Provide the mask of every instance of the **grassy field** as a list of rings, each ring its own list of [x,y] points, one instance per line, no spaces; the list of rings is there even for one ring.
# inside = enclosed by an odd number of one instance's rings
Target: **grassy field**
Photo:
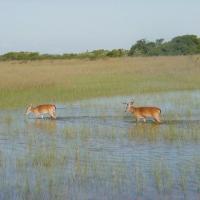
[[[65,102],[102,96],[127,95],[139,93],[143,93],[163,91],[186,90],[199,89],[200,81],[199,77],[200,71],[200,55],[195,56],[151,57],[139,57],[133,58],[129,57],[117,58],[110,58],[95,60],[59,60],[29,61],[25,62],[19,61],[12,61],[0,62],[0,108],[8,108],[23,107],[31,103],[35,104],[42,103],[52,103]]]

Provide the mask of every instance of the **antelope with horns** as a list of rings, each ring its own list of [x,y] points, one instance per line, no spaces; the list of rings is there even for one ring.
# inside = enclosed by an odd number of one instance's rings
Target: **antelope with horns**
[[[43,119],[43,115],[46,114],[48,114],[51,118],[56,119],[56,106],[51,104],[42,104],[44,105],[39,105],[35,107],[31,106],[33,105],[28,106],[27,110],[26,111],[26,115],[30,114],[28,113],[32,113],[37,117],[39,117],[41,115]]]
[[[153,118],[155,122],[160,123],[161,123],[160,117],[161,111],[161,109],[157,107],[138,107],[134,106],[134,101],[132,101],[128,103],[124,103],[122,104],[126,104],[126,108],[125,112],[127,111],[133,114],[136,118],[137,122],[141,119],[143,119],[144,122],[146,122],[146,118],[151,117],[149,118]]]

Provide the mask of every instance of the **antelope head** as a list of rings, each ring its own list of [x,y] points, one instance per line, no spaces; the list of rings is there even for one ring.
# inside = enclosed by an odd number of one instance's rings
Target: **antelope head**
[[[129,110],[130,107],[134,105],[134,100],[130,101],[132,102],[126,103],[122,103],[126,105],[125,112],[128,110]]]
[[[25,113],[27,115],[33,111],[31,111],[32,109],[32,104],[28,106]]]

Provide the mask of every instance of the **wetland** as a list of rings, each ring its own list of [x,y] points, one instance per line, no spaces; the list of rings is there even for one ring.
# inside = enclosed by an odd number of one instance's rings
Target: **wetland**
[[[57,120],[52,120],[46,115],[44,119],[36,118],[32,115],[24,116],[25,108],[3,109],[0,113],[0,199],[126,199],[200,199],[200,193],[200,100],[200,90],[188,90],[169,92],[158,92],[142,94],[136,94],[129,96],[121,96],[98,98],[94,98],[87,100],[79,100],[67,103],[57,103]],[[137,123],[131,114],[124,112],[125,106],[121,103],[134,98],[137,105],[156,105],[162,109],[162,123],[158,125],[149,120],[145,123],[141,122]]]

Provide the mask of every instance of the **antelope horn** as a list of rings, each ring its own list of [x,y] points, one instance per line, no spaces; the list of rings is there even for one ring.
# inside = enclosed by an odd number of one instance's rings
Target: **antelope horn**
[[[128,102],[126,105],[125,111],[126,113],[128,106]]]
[[[131,99],[133,100],[129,103],[133,104],[134,103],[134,99]]]

